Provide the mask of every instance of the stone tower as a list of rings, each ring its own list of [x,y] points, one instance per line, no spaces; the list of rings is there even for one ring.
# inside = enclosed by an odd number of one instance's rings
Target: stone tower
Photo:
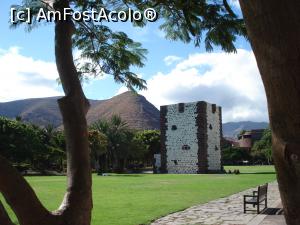
[[[221,157],[222,118],[221,107],[201,101],[200,102],[188,103],[181,103],[172,105],[162,106],[160,111],[161,137],[161,153],[159,162],[160,166],[160,171],[163,173],[191,173],[189,174],[201,173],[218,172],[222,170]]]

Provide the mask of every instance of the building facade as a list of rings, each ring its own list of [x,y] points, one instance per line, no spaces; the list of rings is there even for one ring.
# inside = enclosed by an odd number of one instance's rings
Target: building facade
[[[159,162],[160,170],[163,173],[189,173],[191,174],[217,172],[222,171],[221,156],[222,119],[221,107],[201,101],[202,102],[186,103],[181,103],[172,105],[162,106],[160,111],[161,115],[161,154]]]
[[[243,148],[250,150],[253,146],[255,142],[261,140],[261,139],[263,136],[265,130],[263,129],[252,129],[254,130],[246,131],[238,136],[238,147]]]

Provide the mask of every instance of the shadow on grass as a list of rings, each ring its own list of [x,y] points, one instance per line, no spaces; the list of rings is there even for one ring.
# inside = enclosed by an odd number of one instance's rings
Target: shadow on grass
[[[276,174],[276,172],[243,172],[245,173],[241,172],[240,175],[247,175],[251,174],[255,175],[262,174]]]
[[[97,175],[100,177],[137,177],[141,178],[139,177],[144,177],[148,175],[149,174],[110,174],[106,175],[102,176],[104,175]]]
[[[127,173],[129,174],[109,174],[102,176],[105,177],[105,176],[112,177],[145,177],[149,175],[157,175],[157,174],[137,174],[131,173],[133,174]],[[261,175],[272,174],[276,174],[276,172],[242,172],[239,174],[236,175]],[[219,175],[219,173],[209,173],[211,174],[206,174],[209,175]],[[226,173],[229,175],[232,175],[230,174]],[[158,175],[162,175],[163,174],[159,174]],[[235,174],[233,173],[232,173],[233,175]],[[171,174],[166,174],[169,175]],[[202,175],[204,174],[199,174]],[[222,174],[225,175],[227,174]],[[101,176],[103,175],[98,175]]]

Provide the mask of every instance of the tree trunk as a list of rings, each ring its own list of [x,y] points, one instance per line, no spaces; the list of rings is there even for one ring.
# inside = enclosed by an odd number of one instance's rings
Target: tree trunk
[[[41,204],[33,190],[23,177],[16,171],[6,159],[0,157],[0,191],[17,216],[20,225],[90,225],[91,221],[92,199],[92,187],[90,157],[86,116],[90,104],[84,95],[73,60],[72,49],[72,37],[74,30],[74,23],[69,19],[68,21],[57,21],[55,25],[55,50],[56,62],[63,89],[66,96],[58,100],[63,119],[64,129],[66,139],[67,157],[67,178],[68,176],[67,191],[63,201],[59,209],[52,213],[50,212]],[[6,211],[0,201],[0,225],[13,225]],[[70,8],[68,0],[55,1],[54,7],[58,11],[63,11],[64,8]]]
[[[99,156],[98,160],[99,166],[98,164],[99,169],[98,174],[100,174],[108,172],[107,169],[107,154],[103,154]]]
[[[118,170],[121,172],[119,173],[123,173],[125,170],[125,163],[126,159],[122,158],[120,159],[119,160],[119,166]]]
[[[59,210],[61,212],[66,223],[63,225],[90,225],[91,220],[92,200],[92,185],[91,174],[90,155],[88,139],[88,133],[86,117],[89,107],[89,103],[84,94],[81,85],[74,62],[72,52],[72,36],[75,28],[73,23],[70,19],[69,21],[57,21],[55,25],[55,49],[56,63],[63,88],[66,96],[58,100],[63,119],[64,129],[66,138],[67,158],[67,165],[68,187],[64,200]],[[68,1],[61,1],[60,5],[56,5],[56,10],[62,11],[65,8],[70,8]]]
[[[286,219],[288,225],[293,225],[300,224],[300,137],[300,0],[283,1],[279,0],[240,0],[241,5],[251,43],[264,84],[267,96],[271,129],[272,129],[273,155],[283,205]]]

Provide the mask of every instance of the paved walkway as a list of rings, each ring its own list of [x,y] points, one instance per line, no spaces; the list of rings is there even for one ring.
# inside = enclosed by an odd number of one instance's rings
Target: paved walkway
[[[246,225],[286,225],[286,224],[285,220],[284,215],[269,215],[259,214],[252,220]],[[280,205],[279,203],[276,208],[281,210],[282,213],[282,205],[280,201]]]
[[[270,215],[272,216],[268,216],[260,223],[258,224],[260,225],[286,225],[286,223],[283,215]]]
[[[174,213],[154,221],[151,225],[245,225],[249,225],[252,221],[254,225],[258,224],[267,216],[261,217],[260,221],[255,222],[257,214],[251,213],[243,214],[243,194],[251,194],[253,190],[257,190],[257,188],[253,188],[242,192],[223,198],[211,201],[205,204],[194,206],[180,212]],[[268,191],[268,207],[274,208],[280,204],[280,198],[277,183],[270,183]]]

